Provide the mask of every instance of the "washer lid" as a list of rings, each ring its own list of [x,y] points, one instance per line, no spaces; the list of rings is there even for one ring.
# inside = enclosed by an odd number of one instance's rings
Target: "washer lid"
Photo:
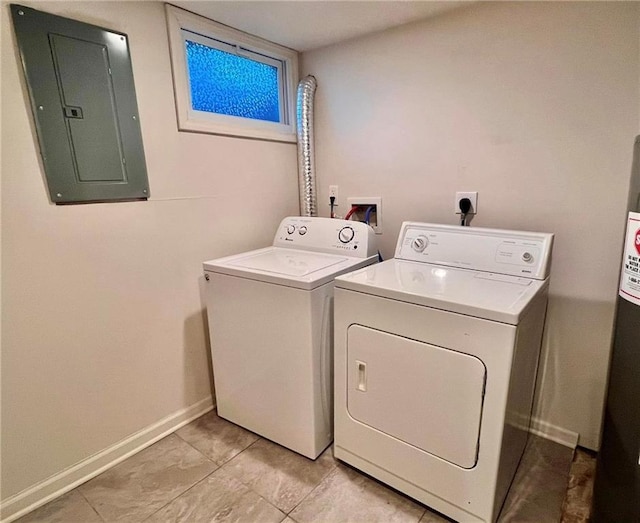
[[[336,278],[335,284],[336,288],[342,288],[379,296],[514,325],[518,323],[527,306],[536,295],[548,285],[548,280],[537,280],[500,274],[448,267],[395,259],[391,259],[379,264]]]
[[[234,260],[228,262],[229,266],[289,276],[299,277],[306,276],[312,273],[342,263],[348,259],[344,257],[326,255],[315,253],[297,251],[286,249],[278,249],[246,255]]]
[[[208,261],[203,263],[205,271],[224,274],[300,288],[309,290],[333,280],[336,275],[365,266],[375,261],[377,256],[369,257],[364,259],[278,247],[269,247],[215,260]]]

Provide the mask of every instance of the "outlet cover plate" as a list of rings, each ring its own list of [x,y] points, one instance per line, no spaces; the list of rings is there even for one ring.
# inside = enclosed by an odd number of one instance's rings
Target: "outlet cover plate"
[[[454,212],[457,214],[462,214],[459,205],[459,201],[464,198],[468,198],[471,202],[471,206],[470,210],[468,214],[478,214],[478,192],[456,192],[454,204]]]

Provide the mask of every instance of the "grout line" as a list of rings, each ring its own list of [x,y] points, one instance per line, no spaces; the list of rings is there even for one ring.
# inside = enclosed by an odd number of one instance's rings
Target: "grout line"
[[[332,473],[338,469],[338,464],[332,454],[332,458],[334,461],[334,463],[330,470],[321,478],[317,485],[306,494],[292,509],[287,512],[288,516],[310,496],[313,492],[317,490],[320,486]]]
[[[193,449],[207,461],[214,465],[216,468],[193,484],[170,499],[167,502],[147,516],[139,521],[145,521],[180,497],[200,483],[206,479],[217,470],[220,468],[218,465],[187,442],[178,436],[179,439]],[[151,447],[175,434],[177,436],[176,432],[172,432],[149,447]],[[98,512],[84,495],[83,495],[94,511]],[[121,463],[125,463],[131,458],[128,458]],[[99,513],[98,514],[103,521],[105,521]]]
[[[226,461],[225,460],[224,465],[228,464],[242,454],[255,445],[255,444],[264,439],[256,434],[257,435],[257,439],[241,450],[233,456]],[[248,431],[254,434],[256,433],[254,433],[250,431]],[[244,429],[242,430],[246,430],[248,429]]]
[[[249,484],[246,483],[240,478],[227,469],[225,469],[226,474],[227,473],[244,486],[251,492],[284,515],[283,519],[280,522],[284,521],[288,517],[288,513],[282,509],[277,506],[271,501],[252,488]],[[243,449],[225,462],[219,467],[220,469],[224,467],[243,453],[260,441],[264,439],[259,435],[256,440]],[[241,427],[244,431],[248,430]],[[248,431],[253,434],[255,433]]]
[[[259,435],[255,441],[254,441],[246,447],[226,461],[224,463],[220,464],[207,456],[201,451],[195,447],[188,441],[183,438],[175,432],[176,436],[216,466],[214,470],[206,476],[168,502],[143,520],[144,522],[176,500],[190,491],[218,471],[225,465],[234,459],[262,439]],[[234,475],[232,475],[236,480],[242,484],[251,492],[284,515],[283,521],[287,518],[287,514],[238,478]],[[246,431],[246,429],[240,427],[241,429]],[[197,418],[194,422],[201,418]],[[230,473],[226,469],[225,472]]]
[[[212,474],[218,469],[214,469],[212,472],[206,475],[195,483],[178,494],[170,499],[169,501],[153,512],[146,517],[140,521],[145,521],[147,520],[159,511],[163,509],[193,488],[200,483],[208,478]]]
[[[234,474],[231,475],[252,492],[267,503],[272,506],[285,515],[282,521],[288,517],[290,513],[298,507],[313,492],[325,481],[325,479],[337,469],[339,464],[333,456],[333,453],[331,449],[331,458],[333,463],[325,475],[324,474],[316,486],[312,489],[293,507],[288,512],[282,509],[256,491],[248,484]],[[215,464],[218,467],[213,471],[207,477],[214,473],[221,468],[225,467],[239,456],[261,441],[266,439],[256,434],[257,439],[232,457],[221,464],[212,460],[206,456],[204,456]],[[176,433],[179,438],[193,448],[202,454],[202,453],[187,441],[182,438]],[[174,500],[190,490],[190,489],[177,496]],[[285,448],[289,453],[294,451]],[[245,431],[248,429],[240,428]],[[194,484],[191,488],[196,487]],[[255,433],[248,431],[254,435]],[[162,510],[163,506],[158,510]],[[225,471],[229,472],[227,468]]]
[[[250,448],[254,445],[259,441],[263,439],[262,437],[258,436],[258,438],[253,442],[236,454],[223,463],[220,468],[227,466],[231,462]],[[252,488],[234,475],[235,478],[252,491],[255,492]],[[260,495],[257,492],[255,493]],[[242,429],[245,430],[247,429]]]
[[[270,506],[271,506],[277,510],[281,513],[284,514],[284,518],[282,519],[280,523],[285,520],[289,516],[286,512],[278,507],[272,502],[257,492],[252,488],[241,481],[234,475],[227,471],[226,472],[233,476],[236,480],[246,487],[249,491],[257,496]]]
[[[207,460],[217,467],[210,473],[212,473],[219,469],[222,466],[201,451],[195,447],[188,441],[183,438],[176,433],[174,433],[180,440],[196,451]]]
[[[156,514],[178,499],[180,497],[181,497],[201,483],[207,479],[214,473],[219,469],[216,469],[198,481],[181,493],[172,499],[145,518],[141,521],[146,521],[154,515]]]
[[[252,488],[252,486],[246,483],[234,474],[233,477],[254,493],[281,512],[285,514],[285,519],[290,516],[288,515],[307,498],[333,471],[337,469],[337,463],[336,462],[320,480],[316,486],[310,491],[293,507],[290,510],[286,511],[276,505],[271,501]],[[265,441],[283,448],[288,452],[295,452],[278,444],[260,436],[256,440],[240,452],[227,461],[223,466],[225,466],[246,451],[261,441]],[[331,458],[335,461],[335,458]]]
[[[69,492],[77,491],[80,495],[87,503],[91,508],[98,516],[100,520],[104,522],[106,521],[97,510],[90,501],[82,492],[79,486]]]
[[[141,521],[145,521],[152,517],[153,515],[162,510],[180,497],[184,495],[192,489],[204,481],[217,471],[220,467],[218,464],[188,442],[178,435],[177,430],[171,434],[174,434],[183,442],[188,446],[197,452],[206,460],[211,463],[216,467],[211,472],[177,495],[171,499],[166,503]],[[201,416],[192,422],[198,420]],[[203,416],[207,414],[205,413]]]

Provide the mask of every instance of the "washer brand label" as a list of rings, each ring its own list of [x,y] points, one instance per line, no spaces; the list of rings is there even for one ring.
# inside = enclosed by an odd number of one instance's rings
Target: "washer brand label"
[[[622,269],[619,292],[621,297],[640,306],[640,213],[636,213],[630,212],[628,218],[627,229],[623,254]]]

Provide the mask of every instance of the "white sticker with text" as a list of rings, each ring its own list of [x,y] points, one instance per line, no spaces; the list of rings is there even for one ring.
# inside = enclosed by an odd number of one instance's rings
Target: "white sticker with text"
[[[623,298],[640,306],[640,213],[629,212],[622,264],[622,273],[620,282],[619,295]]]

